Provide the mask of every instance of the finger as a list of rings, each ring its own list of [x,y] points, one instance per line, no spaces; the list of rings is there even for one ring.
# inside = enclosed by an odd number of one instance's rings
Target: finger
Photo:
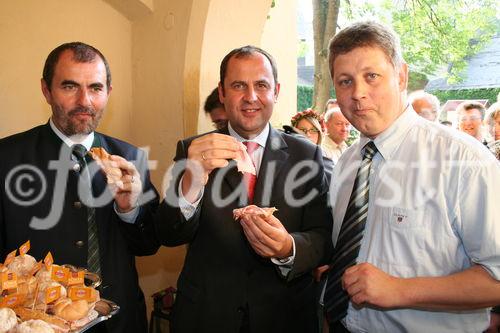
[[[238,157],[238,151],[235,151],[227,149],[208,149],[203,151],[200,155],[202,159],[202,160],[217,159],[234,159]]]
[[[268,230],[265,231],[260,228],[266,229],[272,228],[264,221],[260,218],[255,216],[251,216],[249,220],[245,220],[245,223],[252,232],[258,239],[260,243],[264,244],[269,247],[273,248],[277,245],[275,240],[271,237],[270,237],[268,233],[272,233],[272,231]],[[260,223],[262,227],[260,227],[256,224]],[[265,226],[263,225],[267,225],[267,228]]]
[[[360,265],[356,264],[357,265],[354,265],[350,267],[349,267],[345,270],[344,274],[353,274],[360,270]]]
[[[190,150],[197,151],[199,152],[204,150],[213,149],[224,149],[228,150],[237,151],[241,149],[241,144],[234,138],[228,135],[214,133],[212,134],[206,135],[198,138],[193,141],[190,146]]]
[[[222,168],[226,167],[229,163],[226,159],[211,159],[209,160],[203,161],[202,165],[205,170],[210,171],[211,171],[218,168]]]
[[[358,290],[357,292],[351,295],[350,293],[350,296],[351,302],[355,304],[357,306],[361,306],[365,303],[367,302],[368,298],[366,294],[363,290]]]
[[[116,166],[122,170],[122,172],[130,175],[134,175],[136,177],[140,176],[136,167],[133,163],[122,158],[118,159],[120,160],[115,160],[114,162]]]
[[[283,233],[281,228],[281,224],[279,224],[278,228],[274,226],[269,224],[266,219],[260,216],[252,216],[252,221],[254,226],[257,228],[271,240],[269,241],[280,242],[283,238]]]
[[[264,244],[262,244],[258,238],[248,226],[248,222],[247,222],[242,219],[241,218],[240,223],[242,225],[243,231],[248,241],[254,250],[259,254],[263,256],[271,256],[272,251]]]

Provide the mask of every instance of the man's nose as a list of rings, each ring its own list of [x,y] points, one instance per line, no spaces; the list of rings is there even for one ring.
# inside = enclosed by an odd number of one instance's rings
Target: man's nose
[[[254,87],[250,86],[246,89],[245,94],[245,100],[249,102],[253,102],[257,100],[257,95],[255,90]]]
[[[77,101],[80,106],[84,106],[86,107],[91,105],[91,101],[89,92],[85,89],[81,89],[79,92]]]

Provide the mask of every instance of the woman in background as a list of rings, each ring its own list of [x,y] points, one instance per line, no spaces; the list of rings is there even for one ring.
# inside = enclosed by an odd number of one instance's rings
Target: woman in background
[[[485,119],[485,123],[488,130],[488,142],[487,147],[495,154],[496,158],[500,161],[500,102],[495,102],[497,103],[492,104],[487,111],[487,115]]]
[[[325,134],[326,127],[322,116],[315,111],[309,108],[309,109],[303,111],[298,113],[292,117],[291,122],[292,126],[298,133],[302,134],[315,144],[320,146],[322,148],[323,154],[326,158],[331,158],[331,152],[327,151],[322,145],[323,138]]]

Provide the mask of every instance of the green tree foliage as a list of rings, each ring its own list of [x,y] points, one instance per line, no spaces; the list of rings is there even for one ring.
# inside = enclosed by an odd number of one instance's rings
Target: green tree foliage
[[[500,88],[492,88],[488,89],[465,89],[457,90],[435,91],[431,91],[432,94],[436,95],[442,104],[448,100],[461,99],[470,99],[474,100],[483,99],[487,99],[491,105],[492,104],[497,101],[497,97],[500,92]]]
[[[467,58],[481,50],[491,39],[500,28],[497,18],[498,0],[402,0],[396,1],[382,0],[379,5],[372,3],[350,2],[350,6],[344,9],[343,13],[350,19],[357,19],[369,17],[374,17],[393,26],[400,36],[403,49],[403,55],[412,71],[428,75],[435,75],[447,66],[447,75],[449,84],[458,82],[465,67]]]
[[[311,107],[313,98],[313,88],[309,86],[298,85],[297,88],[297,112],[299,112]]]

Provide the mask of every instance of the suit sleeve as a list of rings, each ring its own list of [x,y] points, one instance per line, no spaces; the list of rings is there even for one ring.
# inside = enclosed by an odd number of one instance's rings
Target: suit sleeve
[[[189,144],[183,141],[179,141],[177,145],[177,149],[174,166],[173,167],[171,180],[166,191],[165,196],[158,209],[155,215],[154,222],[155,230],[162,245],[170,246],[177,246],[191,242],[195,235],[198,228],[203,197],[198,205],[196,211],[190,219],[186,220],[179,207],[179,184],[185,169],[185,164],[187,156],[187,148]]]
[[[158,193],[151,182],[149,170],[147,164],[148,159],[146,153],[139,149],[137,153],[136,161],[134,163],[140,174],[143,185],[143,192],[139,199],[139,213],[134,224],[122,222],[113,208],[113,218],[116,219],[122,233],[132,254],[139,256],[151,255],[156,253],[160,244],[154,232],[153,223],[154,214],[158,206]]]
[[[321,150],[317,149],[315,156],[315,162],[320,166],[318,174],[311,180],[308,187],[308,191],[317,190],[318,194],[308,204],[304,206],[302,220],[303,227],[301,231],[290,233],[295,240],[296,250],[296,255],[293,267],[287,277],[288,280],[310,272],[315,268],[328,262],[333,250],[333,246],[331,241],[332,219],[331,211],[328,206],[328,186],[330,173],[325,170]]]

